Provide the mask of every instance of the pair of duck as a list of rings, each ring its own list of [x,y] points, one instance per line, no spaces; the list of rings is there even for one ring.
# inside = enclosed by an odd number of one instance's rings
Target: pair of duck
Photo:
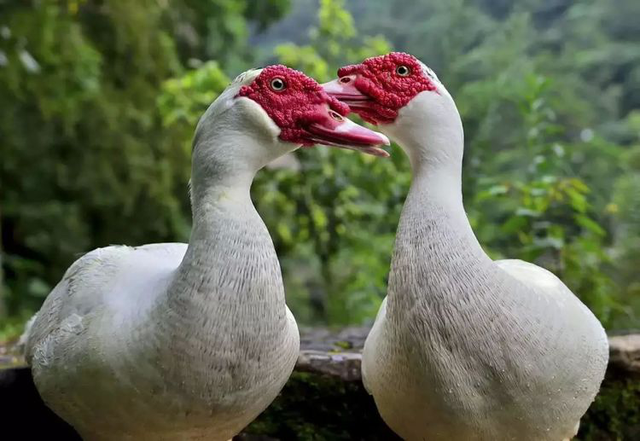
[[[169,243],[137,247],[113,246],[92,251],[74,263],[46,300],[26,332],[26,353],[39,392],[47,404],[89,441],[192,440],[227,441],[269,406],[290,376],[299,352],[299,335],[296,322],[286,305],[280,267],[269,233],[250,200],[250,187],[255,174],[270,161],[300,147],[318,144],[350,148],[382,157],[388,154],[378,146],[390,143],[386,137],[345,119],[350,108],[396,141],[410,158],[414,177],[400,220],[389,280],[389,289],[363,351],[362,378],[387,424],[406,440],[565,440],[575,435],[580,420],[597,393],[609,358],[606,334],[597,319],[557,277],[536,265],[516,260],[492,261],[482,249],[470,227],[462,204],[461,179],[463,128],[453,99],[432,71],[409,54],[393,53],[339,69],[339,79],[322,86],[303,74],[280,65],[242,73],[205,112],[197,127],[193,143],[192,192],[193,229],[189,244]]]

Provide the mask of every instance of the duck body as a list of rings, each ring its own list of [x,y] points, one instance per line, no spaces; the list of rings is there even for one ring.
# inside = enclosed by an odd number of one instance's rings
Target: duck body
[[[608,358],[606,335],[596,318],[554,275],[534,265],[519,261],[491,261],[474,241],[460,237],[444,206],[433,203],[411,204],[421,191],[412,189],[399,227],[390,277],[388,294],[365,345],[363,359],[363,375],[366,387],[374,397],[381,415],[393,430],[407,440],[563,440],[574,436],[580,419],[597,393]]]
[[[245,209],[221,216],[220,210],[206,233],[207,238],[188,251],[186,244],[155,244],[136,248],[112,247],[95,250],[75,262],[46,301],[31,330],[29,354],[35,383],[44,401],[64,419],[72,423],[85,440],[228,440],[263,411],[283,387],[293,368],[299,349],[299,335],[295,321],[285,303],[279,264],[268,231],[251,205]],[[175,288],[192,292],[177,302],[168,294]],[[188,267],[181,267],[186,253],[200,254],[203,258],[187,259]],[[195,279],[179,275],[194,270],[200,275]]]
[[[325,90],[348,103],[359,114],[400,145],[411,161],[413,181],[400,218],[390,270],[388,291],[363,350],[362,374],[365,386],[373,396],[382,417],[395,432],[409,441],[436,440],[459,441],[561,441],[575,436],[580,419],[596,396],[605,373],[608,360],[608,342],[604,329],[589,309],[552,273],[533,264],[517,260],[494,261],[483,251],[467,219],[462,198],[462,165],[464,138],[462,123],[453,98],[431,70],[414,57],[403,53],[393,53],[338,70],[339,80],[325,84]]]

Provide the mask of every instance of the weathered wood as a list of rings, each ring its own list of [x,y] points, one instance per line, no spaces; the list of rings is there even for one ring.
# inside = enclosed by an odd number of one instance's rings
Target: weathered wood
[[[379,417],[372,399],[363,388],[360,374],[361,350],[369,329],[365,327],[349,327],[334,332],[323,328],[303,329],[301,341],[302,350],[293,375],[276,401],[237,439],[247,441],[312,440],[392,440],[397,439]],[[579,440],[640,440],[640,334],[610,337],[610,364],[600,394],[582,422]],[[50,438],[74,441],[79,439],[73,430],[46,408],[34,387],[29,370],[23,366],[0,369],[0,439],[36,440]],[[5,362],[21,364],[19,359],[0,350]]]
[[[630,334],[632,335],[614,336],[609,338],[610,350],[610,356],[609,367],[618,370],[631,374],[640,375],[640,334]]]

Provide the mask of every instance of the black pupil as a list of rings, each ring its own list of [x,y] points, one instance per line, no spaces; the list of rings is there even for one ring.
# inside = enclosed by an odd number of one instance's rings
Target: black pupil
[[[406,75],[408,73],[408,69],[404,66],[400,66],[398,69],[398,73],[401,75]]]
[[[284,85],[283,81],[279,79],[275,79],[272,83],[273,88],[277,90],[281,90],[284,86]]]

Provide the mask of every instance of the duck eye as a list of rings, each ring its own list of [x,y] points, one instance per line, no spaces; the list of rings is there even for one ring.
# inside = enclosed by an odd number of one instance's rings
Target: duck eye
[[[271,88],[275,91],[281,91],[285,89],[286,85],[283,79],[279,78],[273,78],[270,84]]]
[[[401,65],[396,68],[396,72],[399,76],[403,76],[404,77],[408,76],[411,72],[410,68],[404,65]]]

